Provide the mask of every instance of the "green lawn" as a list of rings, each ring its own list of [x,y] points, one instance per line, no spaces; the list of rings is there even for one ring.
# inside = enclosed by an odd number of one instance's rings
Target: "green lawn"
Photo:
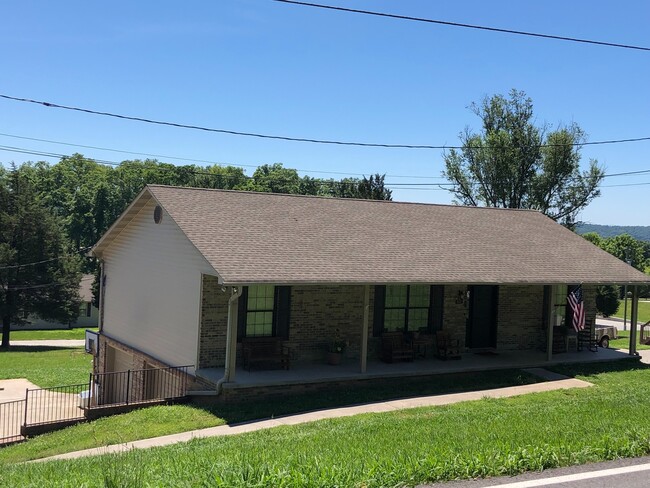
[[[619,329],[618,334],[618,339],[614,340],[610,340],[609,347],[616,349],[629,349],[629,337],[630,331],[620,331]],[[637,350],[646,350],[650,349],[650,346],[642,344],[637,344]]]
[[[10,341],[33,340],[48,340],[71,339],[73,340],[78,339],[85,339],[85,332],[86,328],[76,328],[74,329],[48,330],[21,330],[11,331],[10,336]],[[91,330],[97,331],[97,328],[88,328]]]
[[[417,378],[388,380],[381,386],[364,386],[325,393],[310,393],[261,402],[210,407],[175,406],[166,411],[163,407],[155,407],[106,418],[86,424],[79,424],[60,431],[49,433],[0,450],[0,462],[20,462],[78,450],[125,442],[228,423],[233,423],[325,408],[388,399],[495,388],[532,383],[542,380],[517,370],[497,371],[450,375],[437,377],[435,381],[423,381]]]
[[[640,456],[650,453],[650,424],[638,420],[650,417],[650,389],[643,386],[650,382],[650,368],[633,360],[604,364],[577,365],[553,368],[559,372],[578,376],[596,384],[591,388],[549,392],[502,399],[487,399],[439,407],[430,407],[328,420],[303,425],[287,426],[242,435],[205,439],[160,448],[67,461],[5,466],[0,472],[0,484],[11,486],[218,486],[349,487],[411,486],[450,479],[495,476],[623,457]]]
[[[86,423],[82,423],[66,429],[41,435],[22,443],[0,449],[0,464],[18,462],[84,449],[127,442],[137,439],[155,437],[180,432],[221,425],[225,421],[205,410],[187,405],[172,405],[170,406],[155,406]]]
[[[650,321],[650,300],[643,300],[639,301],[638,310],[638,322],[644,323]],[[623,319],[624,309],[624,304],[623,300],[619,300],[619,308],[616,314],[612,316],[618,318]],[[627,313],[627,317],[628,321],[630,320],[631,306],[631,301],[632,300],[628,299]]]
[[[27,346],[12,346],[8,351],[0,350],[0,379],[26,378],[33,383],[41,387],[48,387],[88,382],[89,374],[92,369],[92,356],[84,352],[84,348],[52,348],[40,346],[33,347]]]

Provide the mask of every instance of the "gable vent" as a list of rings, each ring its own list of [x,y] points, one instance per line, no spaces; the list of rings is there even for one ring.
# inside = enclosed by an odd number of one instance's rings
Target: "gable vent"
[[[160,224],[162,220],[162,215],[163,215],[161,206],[160,205],[156,205],[156,206],[153,213],[153,217],[154,221],[156,224]]]

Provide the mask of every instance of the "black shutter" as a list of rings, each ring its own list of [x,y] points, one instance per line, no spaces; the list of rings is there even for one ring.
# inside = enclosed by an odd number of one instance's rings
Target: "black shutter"
[[[290,317],[291,286],[277,286],[275,293],[275,336],[280,338],[289,339]]]
[[[246,335],[246,323],[247,307],[248,287],[243,287],[242,293],[238,300],[238,322],[237,326],[238,330],[237,337],[239,343]]]
[[[373,326],[373,336],[377,337],[381,336],[384,326],[385,293],[385,285],[376,285],[375,288],[374,303]]]
[[[546,329],[549,323],[549,307],[551,299],[551,292],[552,288],[551,285],[544,285],[543,292],[543,300],[542,323],[542,329]]]
[[[430,301],[429,320],[428,329],[430,333],[438,330],[442,330],[444,302],[444,285],[432,285],[430,291]]]

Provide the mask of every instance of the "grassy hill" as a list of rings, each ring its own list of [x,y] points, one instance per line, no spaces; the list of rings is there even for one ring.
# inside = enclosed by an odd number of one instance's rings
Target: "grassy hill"
[[[627,233],[636,239],[639,240],[650,242],[650,226],[626,226],[604,225],[581,223],[576,226],[576,230],[578,234],[584,234],[590,232],[594,232],[605,238]]]

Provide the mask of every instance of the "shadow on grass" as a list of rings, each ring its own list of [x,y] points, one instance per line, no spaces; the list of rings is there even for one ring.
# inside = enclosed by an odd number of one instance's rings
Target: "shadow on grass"
[[[580,376],[592,376],[605,373],[632,371],[646,370],[650,369],[650,365],[640,362],[639,358],[631,357],[628,359],[623,359],[612,361],[588,363],[583,363],[561,364],[547,367],[546,369],[571,377]]]
[[[342,383],[339,387],[326,391],[317,391],[293,394],[285,392],[283,396],[266,397],[261,401],[245,401],[229,404],[195,405],[223,419],[229,424],[270,418],[325,409],[351,406],[382,401],[388,401],[415,397],[476,391],[538,383],[544,380],[520,370],[508,370],[464,373],[408,378],[393,378],[363,385],[355,384],[353,388]]]

